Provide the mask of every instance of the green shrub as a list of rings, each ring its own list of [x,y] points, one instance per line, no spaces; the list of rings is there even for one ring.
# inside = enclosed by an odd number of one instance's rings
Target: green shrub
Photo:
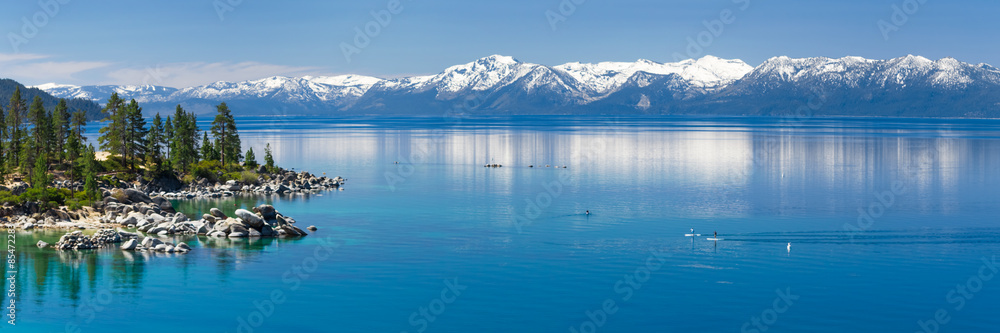
[[[244,171],[240,173],[240,179],[238,180],[245,184],[255,185],[259,184],[258,180],[259,176],[256,172],[250,171]]]
[[[212,161],[203,161],[193,164],[191,170],[191,174],[194,175],[195,179],[206,179],[212,182],[218,182],[218,172],[223,169],[220,161]]]
[[[25,202],[30,201],[36,201],[45,203],[52,202],[56,203],[57,207],[63,203],[70,194],[69,189],[63,189],[47,188],[41,189],[33,188],[28,190],[22,195]]]
[[[86,201],[81,201],[75,198],[74,199],[70,199],[66,200],[65,204],[69,210],[77,210],[82,209],[83,205],[81,202],[88,202]]]
[[[90,202],[96,198],[90,198],[86,192],[84,191],[80,191],[73,194],[73,199],[69,200],[74,200],[80,203],[85,203]]]
[[[24,203],[23,196],[17,196],[13,195],[10,191],[0,191],[0,203],[5,204],[18,205]]]

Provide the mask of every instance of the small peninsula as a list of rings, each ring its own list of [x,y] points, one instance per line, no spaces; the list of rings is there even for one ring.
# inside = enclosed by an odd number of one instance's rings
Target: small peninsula
[[[175,210],[171,200],[313,193],[339,189],[346,180],[340,177],[317,176],[305,171],[289,171],[275,165],[269,143],[264,150],[264,164],[258,163],[253,147],[243,152],[236,123],[226,103],[219,104],[209,130],[199,130],[196,116],[178,105],[174,114],[163,118],[158,112],[148,124],[140,106],[134,99],[127,102],[113,93],[102,110],[105,116],[96,147],[84,135],[88,117],[83,111],[71,112],[64,98],[53,109],[47,109],[38,95],[30,104],[23,100],[18,87],[12,94],[6,108],[0,108],[0,164],[0,218],[8,229],[30,230],[59,229],[68,231],[55,245],[39,241],[38,247],[66,250],[94,249],[121,243],[122,250],[143,250],[184,253],[192,249],[185,243],[174,244],[155,238],[179,235],[199,235],[222,238],[301,237],[309,234],[295,225],[295,220],[267,204],[236,209],[230,217],[215,207],[199,216],[188,216]]]

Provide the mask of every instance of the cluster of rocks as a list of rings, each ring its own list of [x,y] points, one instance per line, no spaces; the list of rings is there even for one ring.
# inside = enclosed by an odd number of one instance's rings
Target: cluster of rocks
[[[28,202],[23,205],[15,207],[9,206],[0,207],[0,216],[7,217],[6,224],[11,224],[16,228],[24,230],[29,230],[37,228],[68,228],[77,226],[73,221],[90,216],[95,210],[90,207],[85,207],[81,210],[73,211],[69,211],[65,208],[51,209],[43,211],[37,203],[32,202]]]
[[[141,242],[136,239],[131,239],[122,244],[120,248],[127,251],[151,251],[167,253],[188,253],[192,248],[182,241],[175,244],[171,242],[167,242],[151,237],[144,237]]]
[[[138,234],[122,231],[118,231],[111,229],[103,229],[90,236],[84,234],[80,231],[74,231],[61,236],[59,240],[53,247],[59,250],[76,250],[95,249],[103,247],[109,244],[120,243],[124,240],[137,238]],[[44,248],[47,244],[41,241],[37,245]]]
[[[279,213],[270,205],[265,204],[253,208],[253,212],[243,209],[237,209],[234,213],[235,217],[226,216],[222,211],[216,208],[211,209],[209,214],[204,214],[202,227],[198,230],[198,234],[203,234],[213,237],[243,238],[248,237],[295,237],[308,236],[306,232],[293,225],[295,220]]]
[[[127,209],[108,212],[108,216],[102,217],[102,221],[113,221],[119,225],[134,228],[148,235],[168,236],[183,235],[204,235],[216,237],[241,238],[248,237],[296,237],[309,235],[305,232],[294,226],[295,219],[278,213],[273,206],[264,204],[254,208],[250,211],[243,209],[236,210],[233,217],[227,216],[217,208],[211,208],[209,214],[204,214],[200,220],[191,220],[182,213],[159,213],[155,209],[130,211]]]
[[[254,183],[246,183],[234,180],[230,180],[223,183],[209,183],[207,179],[202,179],[197,182],[193,183],[178,191],[170,192],[153,192],[163,197],[184,199],[199,198],[215,198],[233,196],[239,194],[257,194],[261,195],[276,194],[313,193],[340,188],[346,180],[340,177],[330,178],[324,176],[318,177],[307,172],[294,173],[290,171],[282,174],[276,174],[269,181],[262,176]]]

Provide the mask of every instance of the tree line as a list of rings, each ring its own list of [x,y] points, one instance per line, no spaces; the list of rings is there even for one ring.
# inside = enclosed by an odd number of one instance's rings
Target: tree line
[[[102,111],[107,115],[104,126],[99,129],[98,148],[109,153],[107,160],[97,161],[95,148],[84,135],[87,119],[85,111],[70,112],[64,98],[52,109],[47,110],[37,95],[29,105],[22,97],[19,88],[14,90],[6,108],[0,106],[0,177],[28,181],[34,194],[47,203],[46,196],[55,195],[44,190],[58,173],[72,182],[84,181],[84,194],[72,194],[81,201],[101,199],[97,184],[99,172],[115,172],[127,179],[142,177],[150,180],[198,171],[203,175],[212,175],[219,170],[253,170],[259,166],[252,148],[242,153],[238,130],[232,112],[224,102],[218,105],[210,129],[202,131],[198,128],[196,115],[177,106],[173,115],[162,118],[158,112],[148,124],[142,113],[142,108],[136,100],[125,101],[115,92],[109,98]],[[264,157],[268,171],[275,168],[269,144]]]

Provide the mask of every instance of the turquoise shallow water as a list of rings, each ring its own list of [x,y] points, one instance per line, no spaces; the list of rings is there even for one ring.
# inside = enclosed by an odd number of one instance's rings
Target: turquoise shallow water
[[[993,280],[990,259],[1000,251],[1000,175],[1000,125],[999,121],[822,119],[797,122],[777,119],[517,117],[453,121],[431,118],[353,119],[239,118],[242,140],[263,157],[263,144],[271,142],[279,166],[349,178],[344,190],[314,195],[177,203],[182,210],[201,213],[208,207],[248,206],[268,202],[303,224],[321,228],[306,239],[238,241],[185,238],[195,249],[190,254],[173,256],[132,254],[112,249],[62,253],[34,248],[36,239],[55,240],[59,234],[17,234],[17,330],[45,332],[67,331],[346,332],[589,332],[593,331],[766,332],[921,331],[921,325],[949,332],[989,332],[1000,323],[1000,279]],[[718,231],[721,242],[683,236],[692,228],[705,235]],[[948,320],[928,322],[941,310]],[[503,164],[504,168],[483,168],[490,162]]]

